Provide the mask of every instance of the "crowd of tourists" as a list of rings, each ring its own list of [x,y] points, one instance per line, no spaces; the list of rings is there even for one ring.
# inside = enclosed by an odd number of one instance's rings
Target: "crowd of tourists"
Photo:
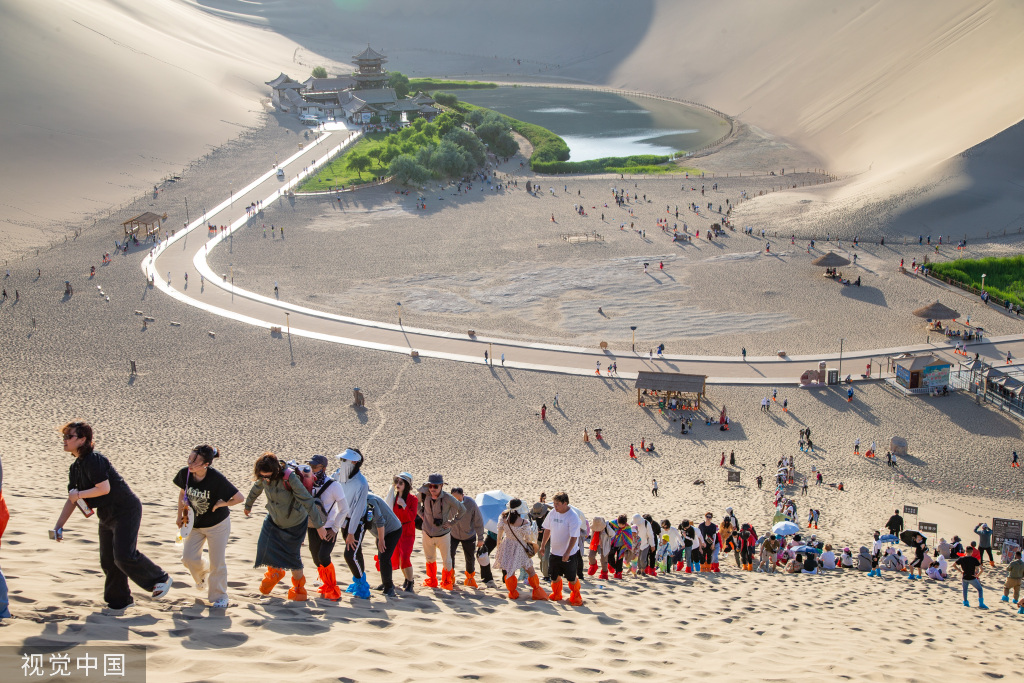
[[[630,576],[654,578],[663,573],[719,573],[731,555],[739,571],[815,574],[835,570],[860,570],[879,577],[883,571],[905,572],[910,580],[927,577],[945,581],[952,566],[961,571],[965,606],[969,587],[976,588],[982,609],[983,557],[994,567],[991,529],[983,522],[974,529],[979,541],[941,540],[930,550],[920,532],[906,530],[898,511],[886,522],[887,536],[876,532],[870,548],[836,548],[816,538],[818,511],[808,513],[808,536],[801,536],[795,500],[777,495],[774,526],[760,537],[752,522],[741,523],[730,506],[719,518],[707,511],[701,519],[675,523],[646,514],[588,517],[561,491],[549,503],[544,493],[532,505],[518,498],[487,505],[486,513],[458,486],[447,486],[441,474],[431,474],[420,487],[409,472],[396,473],[383,497],[374,493],[362,471],[365,459],[360,450],[352,447],[335,456],[337,468],[329,474],[331,459],[318,453],[304,463],[286,462],[268,451],[254,460],[251,486],[245,496],[213,465],[221,453],[214,447],[200,444],[189,452],[186,466],[170,477],[178,492],[175,500],[182,561],[199,589],[206,591],[211,608],[229,606],[226,552],[231,530],[230,508],[240,504],[247,517],[261,497],[266,511],[255,548],[254,567],[265,570],[257,590],[268,597],[289,573],[288,600],[308,600],[303,545],[318,574],[317,594],[334,602],[347,593],[364,600],[372,597],[362,543],[367,532],[372,536],[372,560],[381,578],[376,590],[391,599],[401,594],[393,579],[401,572],[401,592],[415,592],[416,584],[411,556],[418,537],[424,557],[424,587],[456,590],[456,560],[461,548],[465,568],[461,586],[475,589],[503,587],[510,599],[519,599],[519,584],[529,585],[531,600],[567,600],[570,605],[583,606],[582,585],[585,576],[615,581]],[[64,449],[74,457],[70,467],[67,499],[49,535],[58,543],[75,511],[98,518],[100,565],[104,575],[104,603],[117,614],[134,604],[129,579],[157,600],[169,594],[172,577],[137,548],[143,505],[107,458],[94,449],[93,429],[84,422],[70,422],[61,429]],[[1002,601],[1018,603],[1024,564],[1018,547],[1004,546],[1002,559],[1009,566]],[[343,592],[339,585],[334,553],[339,538],[342,542],[340,557],[351,576]],[[0,572],[0,618],[9,617],[6,582]],[[8,521],[0,466],[0,536]]]

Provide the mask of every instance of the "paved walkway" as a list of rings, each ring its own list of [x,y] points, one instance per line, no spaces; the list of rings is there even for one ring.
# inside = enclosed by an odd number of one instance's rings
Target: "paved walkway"
[[[710,384],[794,385],[804,370],[816,369],[818,361],[826,360],[830,367],[839,367],[839,350],[818,355],[787,357],[750,357],[745,361],[738,357],[667,356],[653,360],[628,350],[607,350],[530,343],[408,327],[393,323],[364,320],[326,313],[234,287],[230,274],[214,273],[205,259],[210,250],[247,225],[246,206],[258,201],[268,208],[273,202],[291,201],[285,195],[347,144],[352,144],[360,134],[344,130],[329,130],[283,163],[284,180],[272,168],[187,227],[159,245],[141,264],[147,278],[152,278],[156,287],[175,299],[217,315],[265,328],[281,325],[285,334],[404,354],[416,350],[420,356],[483,364],[485,351],[496,370],[503,362],[506,367],[585,375],[607,376],[608,365],[617,363],[620,378],[635,378],[638,371],[649,370],[707,375]],[[869,361],[874,364],[873,375],[877,379],[887,356],[905,352],[930,351],[957,363],[965,358],[952,354],[953,344],[937,339],[935,343],[903,347],[849,352],[842,354],[842,372],[859,379]],[[1014,358],[1024,357],[1024,339],[1016,335],[989,339],[969,347],[990,363],[1002,364],[1009,349]],[[210,240],[206,227],[210,223],[229,227]],[[189,273],[187,287],[182,275]]]

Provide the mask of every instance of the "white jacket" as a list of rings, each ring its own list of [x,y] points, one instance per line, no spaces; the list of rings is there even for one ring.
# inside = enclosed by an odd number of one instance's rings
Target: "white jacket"
[[[656,548],[656,544],[654,540],[653,531],[647,521],[638,513],[632,517],[632,524],[637,531],[639,542],[638,550]]]
[[[348,506],[343,487],[336,481],[329,479],[329,483],[320,495],[319,498],[327,513],[325,527],[329,528],[336,532],[340,531],[340,526],[348,516]]]
[[[667,534],[669,537],[669,547],[672,552],[676,552],[682,548],[683,548],[683,542],[682,537],[678,529],[671,526],[667,531],[663,531],[663,535]]]

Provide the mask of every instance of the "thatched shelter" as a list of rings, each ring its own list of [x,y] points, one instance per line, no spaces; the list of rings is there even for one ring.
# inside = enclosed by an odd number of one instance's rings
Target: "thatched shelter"
[[[148,236],[158,231],[160,228],[162,220],[166,219],[166,213],[162,216],[152,212],[145,212],[122,223],[125,236],[132,235],[136,235],[140,228],[145,228],[145,235]]]
[[[840,267],[849,265],[851,262],[847,259],[830,251],[829,253],[822,256],[812,262],[813,265],[827,268]]]
[[[933,303],[913,311],[913,315],[922,318],[933,320],[955,320],[961,316],[958,312],[944,305],[937,301]]]
[[[635,386],[638,392],[637,397],[638,405],[645,405],[653,401],[667,407],[670,400],[676,398],[681,407],[699,410],[701,398],[705,396],[706,375],[694,375],[678,373],[667,373],[644,371],[639,371]]]

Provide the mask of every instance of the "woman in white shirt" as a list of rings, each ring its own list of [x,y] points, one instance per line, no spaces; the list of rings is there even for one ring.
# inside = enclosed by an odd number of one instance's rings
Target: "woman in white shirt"
[[[836,569],[836,557],[830,544],[826,544],[823,554],[821,556],[820,563],[823,568],[829,570]]]

